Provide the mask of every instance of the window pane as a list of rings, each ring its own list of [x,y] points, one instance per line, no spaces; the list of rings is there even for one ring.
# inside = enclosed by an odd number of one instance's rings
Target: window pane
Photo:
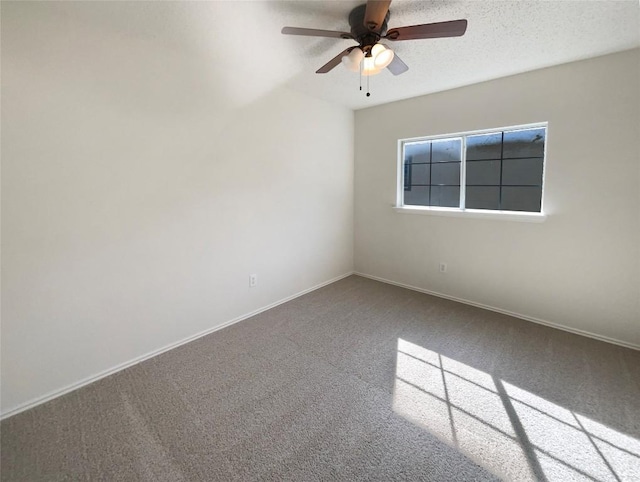
[[[437,184],[460,185],[460,162],[456,163],[442,163],[438,164],[436,163],[432,164],[431,176],[433,185]]]
[[[503,158],[539,157],[543,157],[544,153],[545,133],[545,128],[532,129],[508,132],[504,132],[504,139]]]
[[[465,207],[469,209],[485,209],[496,210],[500,209],[500,187],[467,187],[465,193]]]
[[[461,157],[461,139],[449,139],[443,140],[432,141],[432,162],[439,162],[460,161]]]
[[[500,161],[475,161],[466,163],[466,181],[467,185],[500,185]]]
[[[465,189],[465,207],[471,209],[540,212],[541,206],[546,127],[519,128],[515,127],[509,130],[479,134],[458,134],[462,137],[415,140],[404,142],[404,203],[408,205],[426,206],[459,207],[461,189]],[[466,186],[461,186],[460,176],[464,165]],[[467,152],[461,152],[464,145]],[[462,163],[463,156],[467,162]]]
[[[418,186],[420,187],[412,187],[410,191],[404,191],[404,205],[416,205],[429,206],[429,187]]]
[[[543,165],[543,159],[515,159],[503,161],[503,170],[502,181],[503,185],[542,185]]]
[[[454,207],[459,207],[460,203],[459,204],[460,192],[459,187],[445,186],[433,186],[431,193],[431,206]]]
[[[541,197],[542,189],[538,187],[502,187],[502,210],[540,212],[541,208]]]
[[[405,152],[405,161],[410,160],[414,163],[419,163],[430,162],[430,142],[422,142],[420,143],[409,143],[405,144],[404,148]]]
[[[501,133],[494,133],[492,134],[487,134],[468,136],[467,139],[467,160],[496,159],[501,159],[501,147],[502,137]]]
[[[430,164],[413,164],[408,167],[411,169],[411,185],[420,184],[430,184],[430,180],[429,173]]]

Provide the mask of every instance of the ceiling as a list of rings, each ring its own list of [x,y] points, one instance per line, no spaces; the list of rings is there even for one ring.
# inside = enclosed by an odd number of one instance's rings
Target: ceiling
[[[365,1],[262,1],[166,2],[47,2],[23,6],[24,10],[39,9],[38,15],[49,23],[59,20],[59,30],[68,31],[71,20],[81,24],[88,34],[107,29],[120,38],[143,38],[169,50],[187,49],[197,54],[200,62],[211,65],[209,75],[224,77],[225,84],[259,85],[261,92],[284,86],[353,109],[358,109],[578,60],[629,49],[640,46],[640,5],[638,1],[532,0],[392,0],[389,28],[466,18],[469,27],[464,37],[394,42],[387,42],[410,68],[406,73],[396,77],[386,70],[370,79],[371,98],[359,91],[359,76],[340,65],[327,74],[314,74],[317,69],[354,42],[349,40],[281,35],[282,26],[305,27],[332,30],[349,30],[347,18],[351,9]]]
[[[550,66],[629,49],[640,45],[640,6],[638,1],[477,1],[431,1],[393,0],[388,28],[409,25],[467,18],[469,27],[464,37],[396,42],[389,44],[411,69],[396,78],[388,70],[370,79],[371,97],[367,98],[358,90],[359,75],[347,71],[341,66],[324,75],[314,74],[316,69],[353,42],[342,40],[290,37],[286,39],[293,47],[300,71],[288,81],[291,87],[356,109],[453,88]],[[281,25],[348,30],[347,16],[351,8],[363,2],[318,2],[283,6],[279,18]]]

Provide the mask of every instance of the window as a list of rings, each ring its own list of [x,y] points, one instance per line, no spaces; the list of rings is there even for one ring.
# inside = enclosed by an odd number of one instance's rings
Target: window
[[[438,210],[442,208],[457,211],[502,211],[532,213],[542,213],[543,174],[546,139],[546,123],[526,126],[400,141],[400,179],[398,197],[398,207],[420,207]]]

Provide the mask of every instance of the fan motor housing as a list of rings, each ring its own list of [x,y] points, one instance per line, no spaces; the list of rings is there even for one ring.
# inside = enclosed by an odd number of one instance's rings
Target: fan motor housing
[[[381,27],[373,30],[364,24],[364,21],[366,9],[366,3],[353,9],[349,15],[349,23],[351,27],[351,33],[356,40],[358,41],[365,52],[369,50],[386,33],[388,21],[390,17],[390,11],[388,11]]]

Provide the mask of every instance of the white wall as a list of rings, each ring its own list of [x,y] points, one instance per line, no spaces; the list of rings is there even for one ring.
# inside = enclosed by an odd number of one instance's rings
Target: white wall
[[[217,64],[201,52],[189,51],[179,40],[144,23],[155,19],[142,9],[178,7],[131,2],[28,3],[2,4],[2,413],[46,394],[353,270],[353,111],[273,86],[264,75],[243,75]],[[259,287],[249,289],[249,273],[259,274]]]
[[[355,112],[355,271],[512,312],[640,346],[640,151],[638,144],[640,129],[640,50],[635,50],[537,71]],[[544,206],[549,218],[542,224],[399,214],[392,210],[396,194],[397,139],[531,123],[549,121]],[[448,262],[448,273],[438,273],[438,262]]]

